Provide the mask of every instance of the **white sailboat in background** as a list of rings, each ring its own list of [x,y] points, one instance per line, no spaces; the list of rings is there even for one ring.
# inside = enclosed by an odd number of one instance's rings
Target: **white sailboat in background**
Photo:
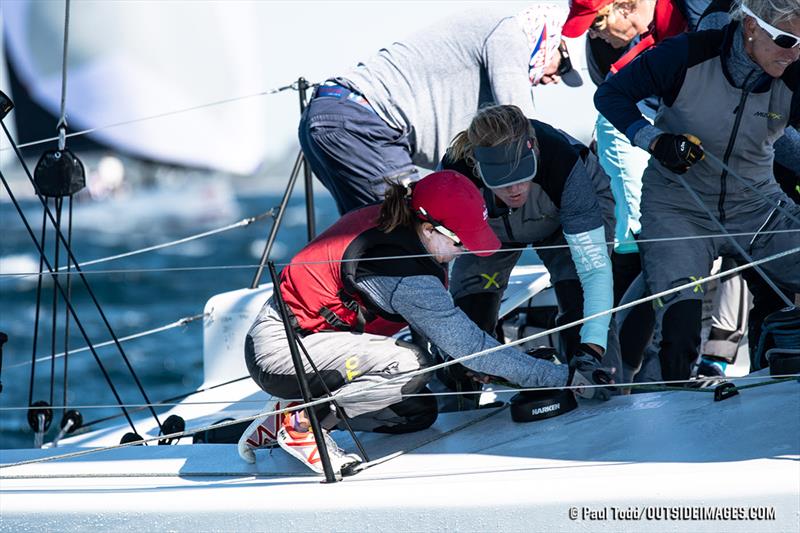
[[[94,130],[90,136],[110,146],[145,159],[249,175],[262,165],[275,166],[277,157],[285,157],[287,147],[296,145],[297,100],[294,91],[264,98],[264,91],[290,84],[301,74],[313,83],[342,72],[392,39],[466,9],[481,9],[481,2],[218,2],[109,2],[89,0],[72,3],[70,22],[67,83],[67,117],[73,130],[122,125]],[[54,115],[59,114],[64,20],[64,2],[3,1],[8,57],[33,98]],[[544,121],[557,122],[563,130],[587,142],[592,133],[593,89],[584,72],[585,85],[565,93],[550,87],[536,88],[537,107]],[[491,9],[523,9],[530,1],[492,1]],[[576,64],[583,63],[583,39],[569,46]],[[567,105],[574,112],[566,116],[557,110]],[[172,113],[194,107],[190,113]],[[208,106],[209,102],[228,102]],[[150,120],[139,119],[167,115]]]
[[[616,396],[606,403],[583,402],[578,409],[558,417],[525,424],[511,422],[505,406],[442,414],[433,428],[406,436],[360,435],[375,464],[337,484],[326,484],[281,451],[258,450],[255,465],[240,460],[235,443],[191,444],[186,436],[173,446],[118,446],[130,428],[122,417],[113,418],[40,449],[0,449],[0,530],[267,530],[291,528],[318,530],[591,530],[797,531],[800,517],[800,383],[790,380],[743,390],[738,396],[715,402],[713,391],[665,391]],[[94,128],[194,107],[194,111],[97,130],[92,135],[111,146],[147,159],[250,175],[293,142],[297,111],[294,91],[206,107],[206,103],[247,96],[289,83],[301,73],[314,82],[343,69],[396,34],[408,34],[409,26],[463,9],[462,2],[416,3],[224,3],[74,2],[71,12],[67,110],[72,128]],[[208,426],[223,420],[243,421],[263,410],[268,398],[247,376],[241,351],[244,334],[273,287],[269,284],[216,295],[205,304],[203,315],[203,383],[196,393],[159,409],[161,421],[176,414],[208,442]],[[60,64],[64,6],[61,2],[2,2],[9,53],[18,73],[42,106],[57,114],[61,89]],[[536,88],[537,107],[542,118],[587,142],[594,118],[582,38],[568,41],[573,63],[585,82],[581,87],[551,86]],[[501,310],[507,316],[555,305],[547,272],[540,266],[517,267]],[[160,430],[147,412],[135,412],[131,418],[141,436],[157,441]],[[487,392],[483,404],[510,398],[506,391]],[[347,449],[355,447],[345,433],[335,437]],[[763,373],[741,384],[769,382]],[[333,24],[338,41],[330,43]],[[532,2],[504,2],[518,7]]]
[[[6,94],[11,95],[8,71],[6,60],[5,47],[5,34],[4,9],[0,5],[0,90]],[[0,140],[0,154],[10,153],[11,147],[4,135]],[[0,155],[0,169],[7,169],[13,162],[13,158]],[[14,124],[10,124],[9,128],[14,137],[16,134],[16,128]]]

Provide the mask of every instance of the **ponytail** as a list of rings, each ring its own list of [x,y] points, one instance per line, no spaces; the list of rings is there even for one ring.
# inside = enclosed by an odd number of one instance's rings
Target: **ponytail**
[[[386,180],[387,186],[384,195],[384,200],[381,206],[378,222],[378,229],[386,233],[388,233],[399,227],[406,227],[415,229],[419,222],[412,209],[410,203],[410,197],[413,184],[406,186],[397,182]]]
[[[472,145],[469,139],[468,131],[465,130],[458,133],[453,139],[446,152],[446,156],[449,160],[454,162],[456,161],[465,160],[470,167],[474,167],[475,161],[472,155]]]

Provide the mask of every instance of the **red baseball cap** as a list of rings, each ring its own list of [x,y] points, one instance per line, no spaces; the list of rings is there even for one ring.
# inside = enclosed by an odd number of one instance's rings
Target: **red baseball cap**
[[[586,32],[591,26],[599,11],[606,6],[612,3],[615,0],[571,0],[570,10],[566,21],[562,29],[562,36],[570,38],[575,38],[580,36]]]
[[[413,187],[411,205],[416,214],[423,220],[442,227],[455,234],[467,249],[480,256],[489,256],[501,247],[501,243],[487,222],[488,214],[484,200],[478,188],[466,176],[451,170],[445,170],[432,173],[418,181]]]

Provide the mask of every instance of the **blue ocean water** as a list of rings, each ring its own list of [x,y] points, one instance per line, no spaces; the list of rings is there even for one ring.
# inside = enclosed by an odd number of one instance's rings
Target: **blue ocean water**
[[[85,268],[86,277],[118,338],[168,324],[178,319],[202,313],[206,301],[214,294],[249,286],[273,220],[266,219],[251,225],[171,248]],[[0,448],[30,447],[34,437],[28,425],[26,406],[41,399],[55,406],[65,405],[72,406],[108,406],[100,408],[79,407],[85,422],[120,413],[113,395],[90,351],[73,354],[67,358],[67,379],[64,375],[65,358],[36,363],[32,396],[30,392],[37,286],[35,277],[9,276],[8,272],[35,272],[38,268],[38,253],[13,206],[3,200],[0,205],[0,329],[10,337],[3,350],[0,401]],[[72,243],[75,255],[82,262],[162,243],[232,223],[242,218],[262,213],[279,204],[280,193],[232,197],[228,217],[209,217],[202,201],[195,207],[187,207],[184,197],[169,198],[163,213],[142,213],[147,207],[133,201],[75,209]],[[151,401],[161,401],[193,390],[202,382],[202,326],[200,320],[185,326],[123,343],[123,349]],[[307,242],[303,196],[298,191],[291,200],[272,257],[277,263],[287,260]],[[43,284],[36,355],[40,357],[64,351],[65,305],[59,299],[54,352],[52,348],[52,319],[53,283]],[[138,405],[144,401],[117,349],[113,345],[96,350],[123,402]],[[91,341],[96,344],[111,338],[79,278],[72,278],[72,301]],[[338,218],[334,203],[326,193],[315,197],[318,232]],[[38,202],[29,200],[22,205],[30,224],[40,239],[43,212]],[[74,350],[86,345],[74,321],[70,320],[70,348]],[[59,428],[64,409],[57,408],[45,440],[51,440]],[[53,260],[53,233],[50,227],[45,244],[49,259]],[[199,267],[225,267],[191,270],[179,270]],[[81,223],[82,215],[92,220]],[[63,248],[59,257],[64,265]]]

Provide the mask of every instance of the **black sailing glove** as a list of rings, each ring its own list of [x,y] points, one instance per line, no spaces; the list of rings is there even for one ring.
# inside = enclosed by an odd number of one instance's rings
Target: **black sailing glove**
[[[616,370],[614,367],[603,367],[597,353],[586,345],[582,344],[579,353],[574,355],[570,361],[569,366],[570,370],[567,385],[574,387],[575,394],[587,399],[609,400],[613,387],[605,387],[601,385],[612,385],[614,381],[613,376]]]
[[[699,139],[690,134],[680,135],[666,133],[658,136],[655,140],[651,153],[660,163],[668,169],[678,174],[683,174],[694,164],[704,158],[704,153],[701,147],[701,143]]]

